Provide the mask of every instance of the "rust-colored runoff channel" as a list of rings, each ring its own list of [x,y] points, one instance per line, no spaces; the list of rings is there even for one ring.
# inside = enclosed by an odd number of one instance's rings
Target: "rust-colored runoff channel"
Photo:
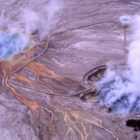
[[[3,74],[2,85],[2,86],[15,96],[15,98],[23,104],[27,106],[38,119],[39,119],[39,109],[43,109],[50,113],[52,117],[51,117],[52,119],[51,119],[49,127],[51,128],[52,123],[53,121],[53,114],[51,110],[46,107],[45,107],[42,105],[34,101],[32,101],[23,96],[18,92],[17,91],[15,88],[10,85],[8,79],[9,81],[9,78],[19,79],[23,81],[28,82],[30,85],[32,82],[32,81],[28,79],[28,78],[21,75],[17,74],[21,69],[26,68],[28,69],[27,66],[32,63],[32,68],[29,67],[29,70],[34,72],[38,74],[37,75],[41,74],[40,70],[42,70],[44,68],[43,65],[42,65],[38,63],[34,62],[36,60],[46,52],[48,48],[49,40],[45,43],[45,47],[44,49],[38,56],[34,58],[29,60],[30,61],[26,63],[21,66],[13,72],[13,68],[14,64],[12,65],[10,65],[10,64],[6,62],[2,62],[1,65]],[[49,73],[51,73],[55,78],[55,73],[52,73],[54,72],[50,70]],[[39,67],[37,66],[38,64],[39,66]],[[46,71],[47,73],[47,70]],[[45,74],[45,71],[44,72]]]

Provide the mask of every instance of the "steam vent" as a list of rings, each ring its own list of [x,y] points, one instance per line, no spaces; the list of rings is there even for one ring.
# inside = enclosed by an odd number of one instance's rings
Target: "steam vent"
[[[140,1],[136,0],[58,0],[0,0],[0,82],[0,140],[140,140]]]

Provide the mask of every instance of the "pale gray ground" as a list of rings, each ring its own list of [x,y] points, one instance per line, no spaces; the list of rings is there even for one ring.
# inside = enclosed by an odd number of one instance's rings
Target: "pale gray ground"
[[[64,0],[64,5],[62,15],[60,21],[57,25],[55,30],[53,30],[53,33],[65,31],[64,33],[57,35],[53,38],[52,43],[46,55],[43,58],[39,59],[49,64],[65,77],[68,77],[80,82],[82,79],[82,77],[89,69],[98,65],[106,63],[109,60],[113,60],[117,62],[121,62],[125,61],[126,55],[123,49],[123,29],[117,23],[109,22],[111,21],[118,22],[119,16],[126,14],[135,14],[139,13],[140,6],[140,2],[137,0],[70,0]],[[63,119],[55,112],[57,117],[55,117],[56,125],[56,132],[55,129],[53,133],[49,138],[49,133],[45,127],[45,124],[47,124],[47,113],[45,118],[41,118],[46,120],[44,126],[42,126],[42,134],[39,135],[38,131],[36,128],[36,123],[38,122],[31,113],[25,106],[21,104],[11,95],[2,90],[0,96],[0,140],[59,140],[63,137],[64,140],[79,140],[83,139],[76,134],[65,136],[62,131],[66,130],[63,124]],[[90,102],[85,103],[75,100],[68,102],[67,100],[55,99],[60,97],[54,97],[53,101],[55,104],[59,104],[64,107],[68,107],[82,110],[90,113],[103,120],[103,124],[106,128],[110,130],[121,140],[133,140],[135,133],[138,135],[137,139],[140,139],[139,132],[133,132],[133,129],[125,127],[125,120],[128,120],[125,117],[119,118],[119,116],[115,116],[105,113],[105,111],[100,109]],[[89,140],[114,140],[111,134],[98,127],[93,125],[89,125],[88,128],[90,133]],[[28,5],[28,0],[20,1],[16,0],[13,6],[11,6],[9,0],[0,0],[1,7],[5,7],[6,11],[10,14],[20,7]],[[24,94],[28,97],[34,100],[34,99],[45,104],[50,104],[44,99],[45,95],[34,93],[31,90],[31,95],[26,95],[26,91]],[[31,2],[35,5],[37,10],[43,8],[45,0],[37,1]],[[62,85],[58,85],[61,91],[62,86],[62,93],[66,91],[73,90],[71,86],[65,89]],[[100,22],[105,22],[100,24],[94,25]],[[21,91],[23,87],[19,87]]]

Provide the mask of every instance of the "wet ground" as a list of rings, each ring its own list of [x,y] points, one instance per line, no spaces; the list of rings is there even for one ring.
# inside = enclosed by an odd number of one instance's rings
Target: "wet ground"
[[[139,116],[124,116],[114,115],[106,112],[106,109],[98,106],[93,97],[85,101],[81,100],[79,96],[73,96],[78,92],[92,88],[82,83],[82,79],[85,73],[92,68],[102,64],[105,64],[109,61],[113,61],[113,63],[125,63],[127,55],[123,47],[123,41],[124,33],[123,28],[119,25],[118,20],[121,15],[128,14],[134,14],[139,13],[140,2],[137,0],[89,0],[72,0],[68,1],[64,1],[63,11],[61,16],[60,21],[52,32],[53,36],[50,40],[48,51],[38,59],[17,73],[9,77],[8,83],[13,90],[8,90],[0,86],[1,93],[0,98],[0,134],[1,140],[105,140],[121,140],[128,139],[126,140],[140,139],[139,131],[134,131],[134,129],[126,126],[126,121],[129,119],[139,119]],[[19,102],[12,93],[13,91],[23,97],[30,101],[29,106],[25,106],[23,102]],[[14,7],[7,4],[6,9],[14,12],[15,7],[24,6],[29,3],[16,1]],[[43,7],[43,1],[40,5],[36,1],[36,9],[39,9]],[[129,42],[129,37],[130,31],[128,28],[127,33],[127,42]],[[42,52],[42,48],[38,47],[36,53]],[[5,3],[1,0],[3,7]]]

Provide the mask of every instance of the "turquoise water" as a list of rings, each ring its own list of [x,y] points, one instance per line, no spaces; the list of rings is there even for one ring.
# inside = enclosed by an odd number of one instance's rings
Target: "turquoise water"
[[[23,34],[22,33],[14,32],[0,32],[0,60],[2,61],[7,60],[13,56],[23,51],[27,48],[29,47],[29,38]]]

